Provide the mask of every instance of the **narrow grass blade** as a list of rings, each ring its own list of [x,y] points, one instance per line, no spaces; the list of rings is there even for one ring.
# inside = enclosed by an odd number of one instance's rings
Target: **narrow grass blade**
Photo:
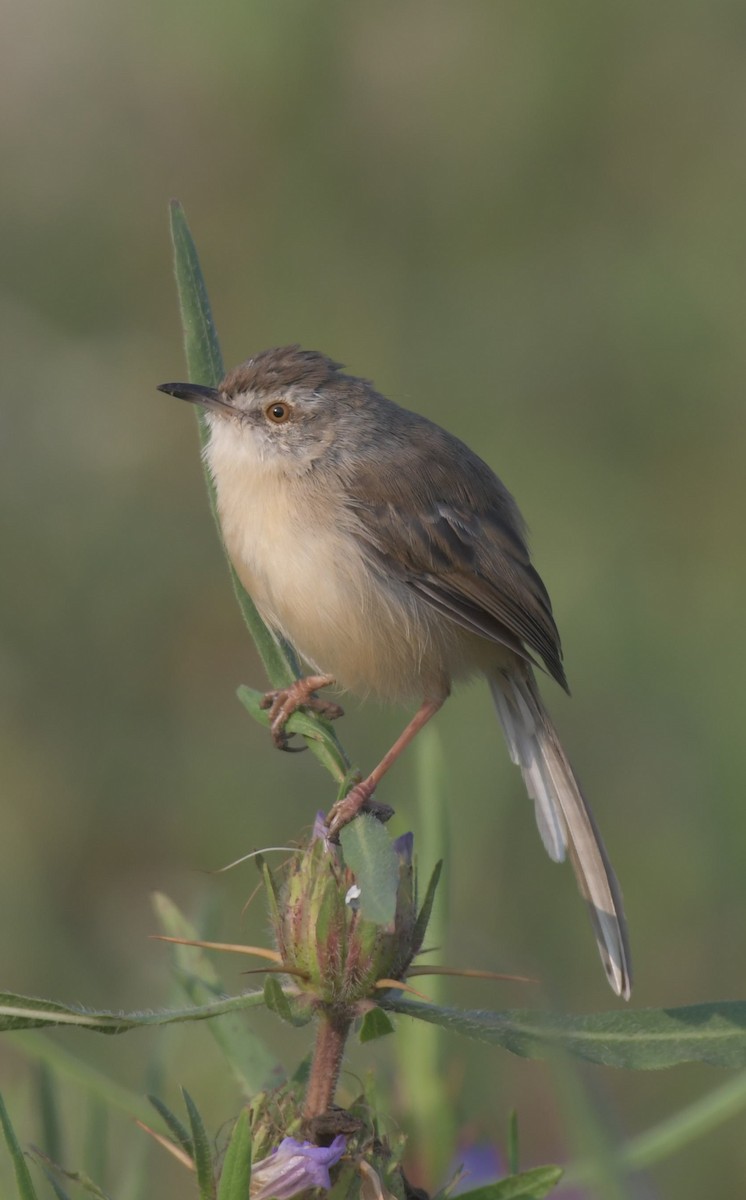
[[[177,200],[170,205],[170,221],[174,258],[174,265],[189,381],[216,387],[224,373],[222,357],[207,290],[195,244],[182,207]],[[300,675],[300,666],[294,650],[287,642],[274,636],[261,619],[251,598],[245,590],[228,559],[228,565],[236,598],[273,688],[285,687]],[[307,719],[314,732],[306,735],[309,746],[316,757],[337,779],[336,761],[348,762],[344,752],[328,725],[309,713]],[[213,516],[217,519],[215,487],[205,465],[205,475]],[[209,434],[204,416],[198,411],[200,442],[204,446]]]
[[[0,1123],[3,1133],[13,1164],[19,1200],[39,1200],[32,1181],[25,1156],[19,1144],[1,1095],[0,1096]]]
[[[159,1114],[181,1148],[190,1158],[194,1159],[194,1149],[190,1134],[180,1120],[165,1103],[156,1096],[151,1094],[147,1098]]]
[[[414,1135],[417,1158],[423,1160],[429,1180],[443,1179],[455,1151],[459,1114],[444,1085],[445,1032],[437,1026],[414,1021],[400,1023],[395,1050],[409,1127]],[[426,864],[431,873],[413,933],[413,945],[421,947],[425,938],[427,946],[445,947],[447,902],[443,897],[442,865],[448,839],[448,818],[446,798],[446,769],[439,736],[434,726],[427,726],[414,742],[418,831],[416,842],[418,885],[421,878],[421,864]],[[445,980],[429,976],[426,989],[434,1003],[444,1003]]]
[[[181,1089],[188,1113],[192,1134],[192,1139],[194,1150],[194,1160],[199,1191],[200,1200],[216,1200],[216,1194],[212,1148],[201,1116],[194,1102],[186,1089]]]

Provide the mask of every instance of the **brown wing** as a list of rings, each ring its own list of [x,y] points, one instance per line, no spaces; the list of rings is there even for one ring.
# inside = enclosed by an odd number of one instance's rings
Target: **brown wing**
[[[513,499],[491,470],[461,443],[437,427],[428,425],[428,443],[413,472],[411,456],[399,454],[374,470],[359,462],[346,485],[360,533],[373,560],[404,582],[430,604],[466,629],[506,646],[531,662],[534,651],[561,686],[567,690],[560,641],[545,586],[529,560],[522,519]]]

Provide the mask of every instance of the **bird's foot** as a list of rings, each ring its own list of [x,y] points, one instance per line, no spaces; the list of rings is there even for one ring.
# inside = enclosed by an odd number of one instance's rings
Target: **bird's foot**
[[[286,724],[292,714],[300,708],[310,710],[329,720],[337,719],[343,715],[343,709],[335,703],[321,699],[314,694],[317,689],[331,685],[335,682],[332,676],[315,675],[296,680],[286,688],[267,692],[259,703],[262,709],[268,710],[270,731],[274,745],[279,749],[288,751],[305,749],[305,747],[290,747],[285,729]]]
[[[386,823],[394,814],[394,810],[391,806],[377,802],[374,798],[375,783],[371,778],[354,785],[344,797],[336,802],[327,816],[327,835],[330,842],[338,843],[340,831],[362,812],[369,813],[382,823]]]

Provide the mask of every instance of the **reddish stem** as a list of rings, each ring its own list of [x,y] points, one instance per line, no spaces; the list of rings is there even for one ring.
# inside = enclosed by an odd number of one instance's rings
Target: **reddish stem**
[[[306,1120],[323,1115],[329,1109],[333,1102],[344,1053],[345,1045],[353,1019],[345,1014],[339,1014],[325,1008],[320,1010],[313,1060],[305,1099],[304,1116]]]

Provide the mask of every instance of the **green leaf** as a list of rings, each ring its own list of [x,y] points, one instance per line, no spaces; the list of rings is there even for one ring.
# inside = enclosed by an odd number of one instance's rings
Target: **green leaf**
[[[366,1012],[363,1017],[359,1034],[359,1039],[362,1044],[395,1032],[392,1022],[380,1007],[374,1007]]]
[[[373,816],[363,813],[343,828],[340,837],[345,862],[352,872],[361,891],[359,902],[362,917],[381,926],[392,925],[395,917],[399,875],[398,859],[384,826]]]
[[[175,272],[189,381],[214,387],[218,385],[224,373],[223,362],[208,295],[195,244],[188,226],[183,208],[177,200],[170,205],[170,220]],[[235,594],[243,616],[273,687],[284,688],[300,675],[300,666],[294,650],[287,642],[274,636],[266,626],[228,559],[228,565]],[[307,734],[307,742],[316,758],[338,779],[339,762],[347,763],[346,755],[328,725],[313,714],[307,714],[307,719],[313,729],[313,735]],[[205,463],[205,476],[211,507],[219,531],[214,484]],[[200,438],[203,448],[208,437],[207,424],[202,413],[197,410]]]
[[[301,1027],[309,1023],[312,1018],[312,1012],[310,1008],[291,1003],[280,982],[276,975],[271,974],[266,977],[264,985],[265,1006],[283,1020],[296,1027]]]
[[[58,1026],[74,1026],[105,1034],[121,1034],[137,1028],[209,1019],[233,1012],[240,1012],[264,1004],[262,992],[245,993],[237,996],[221,998],[209,1003],[188,1008],[145,1013],[114,1013],[106,1011],[88,1010],[52,1001],[3,992],[0,996],[0,1031],[19,1030]]]
[[[714,1066],[739,1067],[746,1065],[746,1002],[724,1002],[680,1007],[665,1010],[651,1009],[615,1011],[578,1016],[525,1010],[490,1012],[478,1010],[460,1010],[422,1003],[408,997],[391,995],[380,1002],[385,1009],[434,1023],[453,1032],[500,1046],[522,1057],[541,1058],[559,1048],[592,1063],[631,1069],[658,1069],[686,1062],[703,1062]]]
[[[555,1166],[545,1166],[531,1169],[479,1188],[459,1194],[459,1200],[542,1200],[560,1180],[563,1174],[563,1169]]]
[[[291,715],[286,725],[287,734],[296,733],[305,737],[309,745],[314,744],[316,755],[335,780],[341,784],[347,777],[350,771],[350,764],[345,753],[336,737],[330,722],[311,712],[299,710]],[[261,702],[265,694],[242,684],[237,690],[238,700],[256,721],[268,729],[269,725],[268,710],[261,708]]]
[[[418,915],[413,934],[413,945],[419,949],[422,945],[428,926],[443,865],[443,860],[439,860],[433,870],[422,906]]]
[[[241,1112],[235,1124],[222,1166],[218,1190],[218,1200],[248,1200],[251,1176],[251,1151],[252,1147],[251,1128],[248,1111],[245,1107]]]
[[[19,1200],[38,1200],[25,1157],[18,1142],[3,1100],[0,1094],[0,1122],[7,1147],[10,1153],[13,1164]]]
[[[192,1134],[192,1139],[194,1150],[194,1160],[199,1191],[200,1200],[215,1200],[216,1194],[212,1148],[204,1124],[197,1108],[188,1092],[182,1088],[182,1093],[188,1113]]]
[[[180,1147],[190,1158],[194,1158],[194,1147],[189,1133],[183,1124],[167,1105],[156,1096],[151,1094],[147,1098],[162,1118]]]
[[[220,1047],[244,1093],[248,1097],[267,1086],[276,1086],[284,1079],[284,1071],[278,1059],[273,1055],[264,1042],[247,1024],[241,1014],[233,1014],[211,1024],[210,1031]],[[226,989],[212,962],[203,949],[194,946],[173,945],[172,949],[178,970],[178,982],[194,1004],[209,1003],[226,994]],[[169,898],[157,892],[152,900],[162,929],[168,936],[199,941],[200,933]]]
[[[193,239],[181,203],[172,200],[170,207],[171,231],[174,255],[174,265],[187,364],[190,381],[216,386],[224,374],[223,362],[206,286]]]

